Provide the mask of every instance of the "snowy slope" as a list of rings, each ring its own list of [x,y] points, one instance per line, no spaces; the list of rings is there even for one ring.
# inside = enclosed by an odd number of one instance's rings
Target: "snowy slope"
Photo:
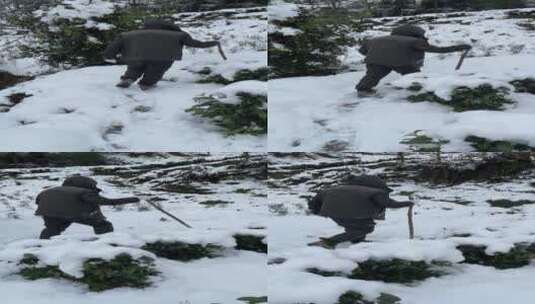
[[[498,81],[507,83],[516,79],[535,77],[532,57],[535,52],[534,32],[528,27],[518,24],[533,24],[529,19],[506,19],[507,11],[468,12],[458,17],[450,17],[443,15],[426,15],[414,17],[376,19],[374,29],[354,34],[355,38],[375,37],[388,34],[394,26],[408,22],[415,22],[426,29],[431,43],[443,46],[464,43],[468,43],[474,46],[460,71],[455,71],[460,53],[442,55],[428,54],[422,73],[403,77],[393,72],[377,86],[380,97],[363,99],[357,97],[354,88],[356,84],[365,74],[364,57],[357,52],[358,47],[349,48],[343,61],[352,71],[324,77],[303,77],[276,79],[270,82],[270,149],[280,151],[302,151],[333,150],[330,143],[337,143],[338,150],[379,152],[390,151],[407,151],[410,147],[401,143],[404,137],[419,130],[423,130],[433,138],[450,141],[442,147],[444,151],[470,151],[474,149],[463,140],[468,134],[495,140],[506,140],[533,146],[535,142],[535,133],[530,131],[535,127],[533,94],[511,93],[510,97],[516,102],[504,111],[470,111],[458,113],[443,105],[428,102],[411,103],[405,99],[411,92],[396,89],[400,83],[409,83],[426,77],[433,86],[444,89],[484,80],[491,83]]]
[[[254,136],[242,135],[227,137],[217,127],[184,111],[196,104],[194,98],[204,94],[209,95],[225,86],[213,83],[203,84],[197,83],[204,78],[199,72],[208,69],[230,79],[237,71],[245,69],[255,70],[267,66],[266,43],[267,17],[265,8],[251,8],[176,15],[180,26],[194,37],[201,40],[220,39],[229,59],[224,62],[215,49],[202,50],[186,48],[183,61],[176,62],[154,91],[143,92],[135,85],[124,91],[115,87],[126,66],[93,67],[60,72],[50,75],[39,76],[33,81],[27,82],[0,92],[3,105],[11,103],[5,98],[17,92],[31,95],[5,113],[0,113],[0,135],[6,139],[2,151],[193,151],[231,152],[236,151],[264,151],[266,146],[266,136]],[[35,74],[39,69],[32,67],[34,59],[8,59],[3,67],[12,72]],[[102,14],[109,8],[96,6],[91,14]],[[61,11],[51,12],[43,18],[52,18]],[[4,39],[12,39],[12,35],[6,35]]]
[[[236,244],[233,235],[238,233],[262,236],[266,236],[265,221],[268,213],[265,205],[266,190],[264,180],[260,179],[265,163],[265,155],[251,155],[247,157],[231,154],[218,154],[210,156],[150,156],[133,158],[123,155],[118,156],[127,164],[118,166],[16,169],[0,169],[0,183],[3,189],[0,195],[0,270],[0,291],[7,303],[54,303],[63,302],[98,303],[104,301],[116,303],[148,303],[157,298],[159,303],[244,303],[236,299],[243,297],[261,297],[266,295],[266,255],[261,253],[231,249]],[[152,279],[153,286],[145,289],[120,288],[98,293],[88,291],[85,286],[64,280],[50,279],[27,281],[11,273],[16,272],[17,265],[8,261],[15,261],[25,252],[32,252],[51,265],[58,264],[62,270],[73,275],[79,275],[80,263],[89,257],[110,258],[118,252],[126,252],[134,256],[144,255],[155,257],[151,253],[138,248],[144,243],[157,240],[180,241],[196,244],[216,244],[228,248],[222,257],[183,262],[156,257],[156,267],[161,273]],[[92,228],[74,224],[62,235],[50,241],[35,240],[43,226],[41,218],[33,216],[35,195],[45,187],[56,186],[67,176],[76,173],[87,174],[95,177],[104,190],[103,196],[112,197],[136,195],[142,198],[141,204],[127,205],[123,208],[104,207],[103,212],[115,226],[115,232],[94,238]],[[187,183],[192,180],[199,180],[191,184],[209,192],[205,194],[169,192],[157,189],[166,183]],[[194,229],[187,229],[149,206],[145,200],[152,200],[191,225]],[[202,205],[209,200],[229,201],[227,205]],[[211,182],[216,176],[220,176],[219,183]]]
[[[456,246],[463,244],[486,245],[486,253],[507,252],[516,243],[535,241],[534,219],[535,207],[533,180],[535,173],[533,169],[490,182],[492,174],[482,178],[487,181],[470,180],[454,185],[416,182],[414,178],[428,165],[436,164],[436,154],[406,154],[403,164],[396,154],[379,154],[375,155],[345,154],[337,157],[315,154],[299,155],[275,155],[270,157],[270,208],[274,217],[270,222],[270,271],[269,294],[270,302],[275,304],[300,303],[334,304],[343,293],[351,290],[359,292],[371,301],[384,292],[401,298],[401,304],[456,303],[460,304],[479,303],[529,303],[535,295],[532,278],[535,274],[535,263],[524,267],[500,270],[490,267],[471,264],[458,264],[465,259]],[[363,173],[383,175],[394,190],[392,198],[401,201],[410,199],[416,203],[414,217],[416,236],[414,240],[408,240],[407,209],[387,210],[386,221],[378,221],[375,231],[366,238],[371,242],[354,245],[341,244],[334,251],[315,247],[307,247],[307,243],[342,232],[342,228],[329,219],[306,214],[306,197],[311,197],[320,189],[337,182],[348,173],[357,174]],[[349,273],[361,262],[371,259],[384,260],[393,258],[429,262],[436,260],[452,263],[447,275],[410,284],[386,283],[379,281],[350,279],[339,275],[326,277],[310,273],[305,270],[315,267],[325,271]],[[486,156],[471,154],[442,155],[442,164],[448,164],[453,168],[475,168]],[[487,201],[491,199],[530,200],[531,204],[509,208],[491,207]]]

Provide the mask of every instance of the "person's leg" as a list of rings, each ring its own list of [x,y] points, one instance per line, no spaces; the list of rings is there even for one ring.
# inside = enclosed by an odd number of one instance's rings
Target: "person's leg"
[[[115,231],[114,230],[112,223],[108,221],[104,218],[90,218],[86,219],[78,219],[74,221],[74,222],[85,225],[91,226],[96,234],[102,234],[107,233]]]
[[[153,62],[147,63],[147,66],[144,72],[143,78],[139,82],[140,87],[145,90],[150,88],[156,85],[156,83],[160,81],[163,77],[166,72],[170,69],[174,62],[169,62]]]
[[[324,239],[325,242],[332,246],[345,242],[359,243],[365,240],[367,234],[373,232],[375,224],[373,219],[355,219],[333,218],[334,221],[345,229],[345,232]]]
[[[126,88],[128,87],[143,75],[144,72],[146,67],[145,63],[141,62],[137,62],[137,63],[132,62],[127,65],[127,69],[125,73],[121,76],[121,81],[117,86],[122,88]]]
[[[403,75],[411,74],[421,72],[421,70],[419,67],[411,66],[402,66],[404,67],[399,67],[395,68],[395,71],[400,74]]]
[[[359,92],[370,92],[380,81],[382,79],[388,75],[392,70],[391,68],[385,66],[369,64],[367,66],[367,70],[366,74],[357,85],[356,88]]]
[[[53,236],[61,234],[64,231],[70,226],[71,222],[67,220],[58,218],[48,217],[43,217],[45,227],[42,231],[40,235],[40,239],[49,239]]]

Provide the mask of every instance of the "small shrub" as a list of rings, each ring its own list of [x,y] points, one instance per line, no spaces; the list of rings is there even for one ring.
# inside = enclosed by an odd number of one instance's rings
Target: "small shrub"
[[[239,250],[252,251],[262,253],[267,253],[268,245],[264,242],[265,236],[248,235],[241,234],[237,234],[233,236],[236,241],[235,249]]]
[[[535,94],[535,78],[527,78],[525,79],[515,80],[509,83],[515,87],[516,92],[522,93],[526,93]]]
[[[365,300],[364,297],[360,293],[353,291],[348,291],[340,296],[337,303],[335,304],[373,304],[375,303]]]
[[[257,95],[243,92],[236,94],[241,101],[237,104],[232,104],[224,103],[211,96],[201,96],[194,99],[198,104],[185,111],[194,115],[209,119],[213,123],[222,128],[225,135],[230,136],[241,134],[247,134],[257,136],[267,134],[267,96],[263,95]]]
[[[405,138],[401,142],[401,144],[408,145],[411,151],[420,152],[438,152],[442,150],[442,146],[449,143],[449,140],[437,140],[430,137],[424,134],[420,131],[416,131]]]
[[[465,138],[465,141],[471,144],[474,149],[479,152],[503,152],[526,151],[535,151],[535,147],[533,147],[523,144],[506,141],[501,140],[495,141],[480,137],[471,135]]]
[[[208,200],[198,203],[209,208],[210,207],[220,206],[224,206],[229,205],[234,203],[232,202],[220,200]]]
[[[487,201],[492,207],[509,208],[525,205],[535,204],[535,201],[529,200],[523,200],[513,201],[505,199],[501,199],[497,200],[487,200]]]
[[[509,91],[508,89],[503,87],[495,88],[488,84],[484,84],[475,88],[459,87],[452,92],[450,100],[446,100],[439,97],[432,92],[428,92],[416,95],[412,95],[407,98],[411,102],[423,102],[425,101],[437,103],[452,107],[454,111],[461,112],[475,110],[488,110],[499,111],[504,110],[504,105],[513,104],[513,101],[506,97]]]
[[[149,281],[150,276],[153,276],[159,273],[154,268],[153,261],[151,258],[145,257],[135,260],[130,256],[126,254],[122,254],[109,261],[98,259],[90,259],[84,263],[83,278],[79,280],[88,285],[91,291],[102,291],[110,289],[123,287],[144,288],[151,285]]]
[[[86,284],[91,291],[99,292],[105,290],[123,287],[142,288],[150,286],[150,277],[159,274],[154,268],[153,260],[148,257],[142,257],[138,259],[133,259],[129,254],[121,254],[108,261],[101,259],[90,259],[84,262],[83,267],[83,278],[76,278],[61,271],[58,266],[49,265],[43,266],[37,266],[38,260],[35,256],[29,255],[25,255],[20,264],[25,266],[20,270],[19,274],[26,279],[31,280],[36,280],[48,278],[63,279],[75,282]]]
[[[206,245],[196,244],[191,244],[180,242],[168,242],[159,241],[152,243],[148,243],[141,248],[148,251],[160,257],[185,262],[205,258],[212,258],[221,257],[223,248],[221,246],[210,244]]]
[[[465,259],[464,263],[491,266],[498,269],[503,269],[518,268],[526,266],[530,264],[531,260],[535,258],[535,244],[516,244],[509,252],[503,253],[497,253],[493,255],[489,255],[485,252],[486,246],[466,245],[461,245],[456,248],[461,251]]]
[[[389,283],[411,283],[417,281],[422,281],[431,277],[438,277],[444,274],[443,272],[436,269],[438,264],[436,263],[429,264],[423,261],[410,261],[398,259],[393,259],[391,260],[370,260],[359,263],[359,267],[354,269],[350,277],[354,279],[381,281]]]
[[[226,85],[237,82],[242,81],[252,80],[263,81],[268,81],[268,67],[256,69],[255,70],[245,69],[238,70],[230,80],[226,78],[220,74],[212,74],[211,68],[206,68],[198,72],[198,73],[202,75],[207,75],[200,80],[196,82],[201,83],[214,83]]]
[[[244,302],[247,304],[253,304],[268,303],[268,296],[254,297],[248,296],[250,297],[241,297],[236,300]]]

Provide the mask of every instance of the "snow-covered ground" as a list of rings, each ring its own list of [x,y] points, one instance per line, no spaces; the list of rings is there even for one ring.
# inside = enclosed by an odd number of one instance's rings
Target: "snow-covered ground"
[[[253,70],[267,67],[266,47],[267,15],[266,8],[252,8],[181,14],[176,15],[179,25],[196,39],[203,40],[220,39],[228,57],[228,61],[223,61],[215,49],[202,50],[186,48],[183,61],[176,62],[154,90],[143,93],[136,85],[124,90],[114,87],[127,67],[123,66],[106,66],[77,69],[39,76],[34,80],[0,91],[0,98],[8,105],[7,97],[14,93],[23,93],[31,95],[5,113],[0,113],[0,135],[4,138],[3,151],[204,151],[222,152],[245,151],[265,151],[267,143],[267,136],[239,135],[228,137],[213,124],[184,112],[195,104],[194,98],[204,94],[208,95],[223,89],[224,85],[211,83],[205,84],[197,83],[205,77],[197,72],[208,69],[230,79],[239,70],[248,69]],[[60,8],[47,13],[37,12],[39,16],[43,15],[46,20],[55,18],[58,14],[63,17],[84,17],[104,14],[111,9],[108,1],[98,1],[92,4],[90,11],[80,10],[77,2],[76,10]],[[4,57],[3,69],[18,74],[34,75],[42,72],[43,66],[35,66],[38,61],[34,58],[17,59]],[[6,32],[4,45],[23,34],[16,36],[15,32]]]
[[[266,220],[268,214],[266,203],[267,189],[261,173],[265,167],[265,155],[214,154],[210,156],[192,155],[175,156],[169,155],[134,157],[123,155],[118,156],[126,164],[118,166],[10,169],[0,169],[0,182],[2,189],[0,196],[0,288],[5,303],[99,303],[103,301],[117,303],[147,303],[155,301],[166,304],[187,303],[245,303],[236,299],[244,297],[262,297],[267,295],[267,281],[266,254],[232,249],[236,245],[233,235],[238,233],[261,236],[267,235]],[[80,276],[81,262],[90,257],[110,259],[122,251],[135,256],[155,257],[152,253],[139,249],[142,244],[156,240],[179,241],[196,244],[214,244],[226,247],[224,256],[211,259],[205,258],[189,262],[182,262],[156,257],[155,267],[161,273],[153,278],[151,287],[144,289],[122,288],[99,292],[89,292],[84,285],[57,279],[47,279],[28,281],[15,274],[19,266],[12,261],[18,261],[23,253],[33,253],[48,265],[59,265],[61,270],[74,276]],[[36,240],[43,226],[41,218],[34,216],[36,195],[46,187],[57,186],[66,176],[77,173],[85,174],[96,178],[106,197],[116,197],[136,195],[142,198],[141,204],[127,205],[123,208],[104,207],[103,212],[115,227],[115,232],[96,237],[90,227],[73,224],[64,234],[49,241]],[[191,185],[207,190],[209,194],[192,194],[167,192],[155,189],[165,182],[185,183],[189,180],[200,180]],[[157,202],[165,209],[191,225],[194,229],[187,229],[148,205],[147,200]],[[221,205],[202,205],[209,200],[222,200],[230,203]],[[209,177],[221,176],[218,183],[207,182]],[[105,175],[94,174],[99,170]]]
[[[533,146],[535,142],[535,113],[534,94],[510,93],[515,103],[503,111],[481,111],[453,112],[450,107],[430,102],[412,103],[405,98],[412,92],[398,89],[400,83],[411,83],[425,77],[432,87],[438,87],[443,91],[454,86],[485,82],[492,83],[499,81],[507,83],[516,79],[535,77],[533,58],[535,51],[535,32],[520,24],[534,24],[530,19],[506,19],[507,11],[499,11],[469,12],[464,16],[452,18],[441,15],[426,15],[415,17],[407,22],[414,22],[426,29],[431,43],[442,46],[466,43],[474,46],[460,71],[455,70],[460,54],[428,54],[422,73],[403,77],[393,72],[378,85],[378,97],[363,99],[357,97],[354,87],[365,74],[364,57],[357,52],[358,46],[349,48],[342,62],[350,67],[351,71],[332,76],[284,78],[270,81],[269,149],[273,151],[308,151],[329,150],[329,142],[337,142],[344,150],[373,152],[406,151],[411,148],[401,143],[404,137],[421,129],[433,138],[450,141],[443,147],[444,151],[470,151],[474,149],[464,140],[469,134],[494,140],[506,140]],[[396,24],[400,24],[400,18],[375,19],[379,23],[370,30],[354,34],[355,38],[373,37],[387,35]],[[291,17],[296,8],[288,5],[269,8],[277,18]],[[289,32],[284,29],[270,28],[271,31]],[[439,17],[429,21],[424,18]]]
[[[299,303],[336,304],[339,296],[352,289],[366,296],[370,301],[378,297],[380,293],[389,293],[401,298],[401,304],[456,303],[460,304],[479,303],[499,304],[508,301],[512,303],[530,303],[535,296],[532,278],[535,274],[535,263],[519,268],[500,270],[491,267],[469,264],[458,264],[465,259],[456,246],[463,244],[486,245],[486,253],[506,252],[516,243],[535,241],[535,194],[533,182],[535,170],[531,169],[495,182],[472,180],[454,185],[435,185],[425,182],[415,182],[414,178],[423,167],[436,162],[436,154],[406,154],[403,164],[397,155],[379,154],[375,155],[345,154],[335,157],[310,153],[302,155],[270,155],[269,202],[273,216],[269,225],[269,300],[275,304]],[[311,197],[320,189],[338,182],[345,174],[381,174],[395,191],[391,197],[398,200],[411,200],[416,203],[414,219],[416,235],[415,240],[409,240],[406,209],[387,210],[386,221],[378,221],[375,231],[366,238],[371,242],[354,245],[341,244],[334,250],[306,246],[313,241],[342,232],[342,228],[329,219],[307,214],[306,197]],[[341,276],[325,277],[307,272],[308,267],[349,274],[361,262],[369,259],[386,260],[393,258],[415,261],[444,261],[453,263],[447,275],[406,285],[345,278]],[[472,154],[442,155],[442,163],[461,168],[475,168],[485,156]],[[531,204],[509,208],[491,207],[487,200],[507,199],[512,201],[531,200]]]

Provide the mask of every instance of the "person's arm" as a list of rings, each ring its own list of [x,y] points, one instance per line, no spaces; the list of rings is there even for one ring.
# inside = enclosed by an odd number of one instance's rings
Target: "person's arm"
[[[217,46],[220,44],[219,41],[207,41],[205,42],[193,39],[189,34],[185,33],[185,35],[183,41],[184,45],[191,47],[198,48],[208,48]]]
[[[116,58],[119,53],[121,53],[121,51],[123,47],[123,39],[121,35],[120,35],[106,48],[103,54],[105,61],[110,62],[116,62]]]
[[[320,213],[321,209],[323,203],[322,202],[321,193],[318,193],[315,197],[311,199],[308,203],[309,210],[314,214],[316,215]]]
[[[87,193],[82,195],[82,200],[87,203],[90,203],[100,205],[121,205],[131,203],[135,203],[140,201],[139,198],[135,197],[120,198],[116,199],[111,199],[104,197],[100,196],[98,193],[94,192],[90,193]]]
[[[416,50],[432,53],[448,53],[460,51],[470,50],[472,47],[469,45],[464,44],[460,45],[444,47],[440,47],[429,44],[430,43],[424,40],[421,40],[413,46]]]
[[[414,203],[409,201],[407,201],[399,202],[389,198],[387,193],[383,194],[378,194],[372,197],[372,200],[378,205],[385,208],[389,208],[394,209],[410,207],[414,205]]]

